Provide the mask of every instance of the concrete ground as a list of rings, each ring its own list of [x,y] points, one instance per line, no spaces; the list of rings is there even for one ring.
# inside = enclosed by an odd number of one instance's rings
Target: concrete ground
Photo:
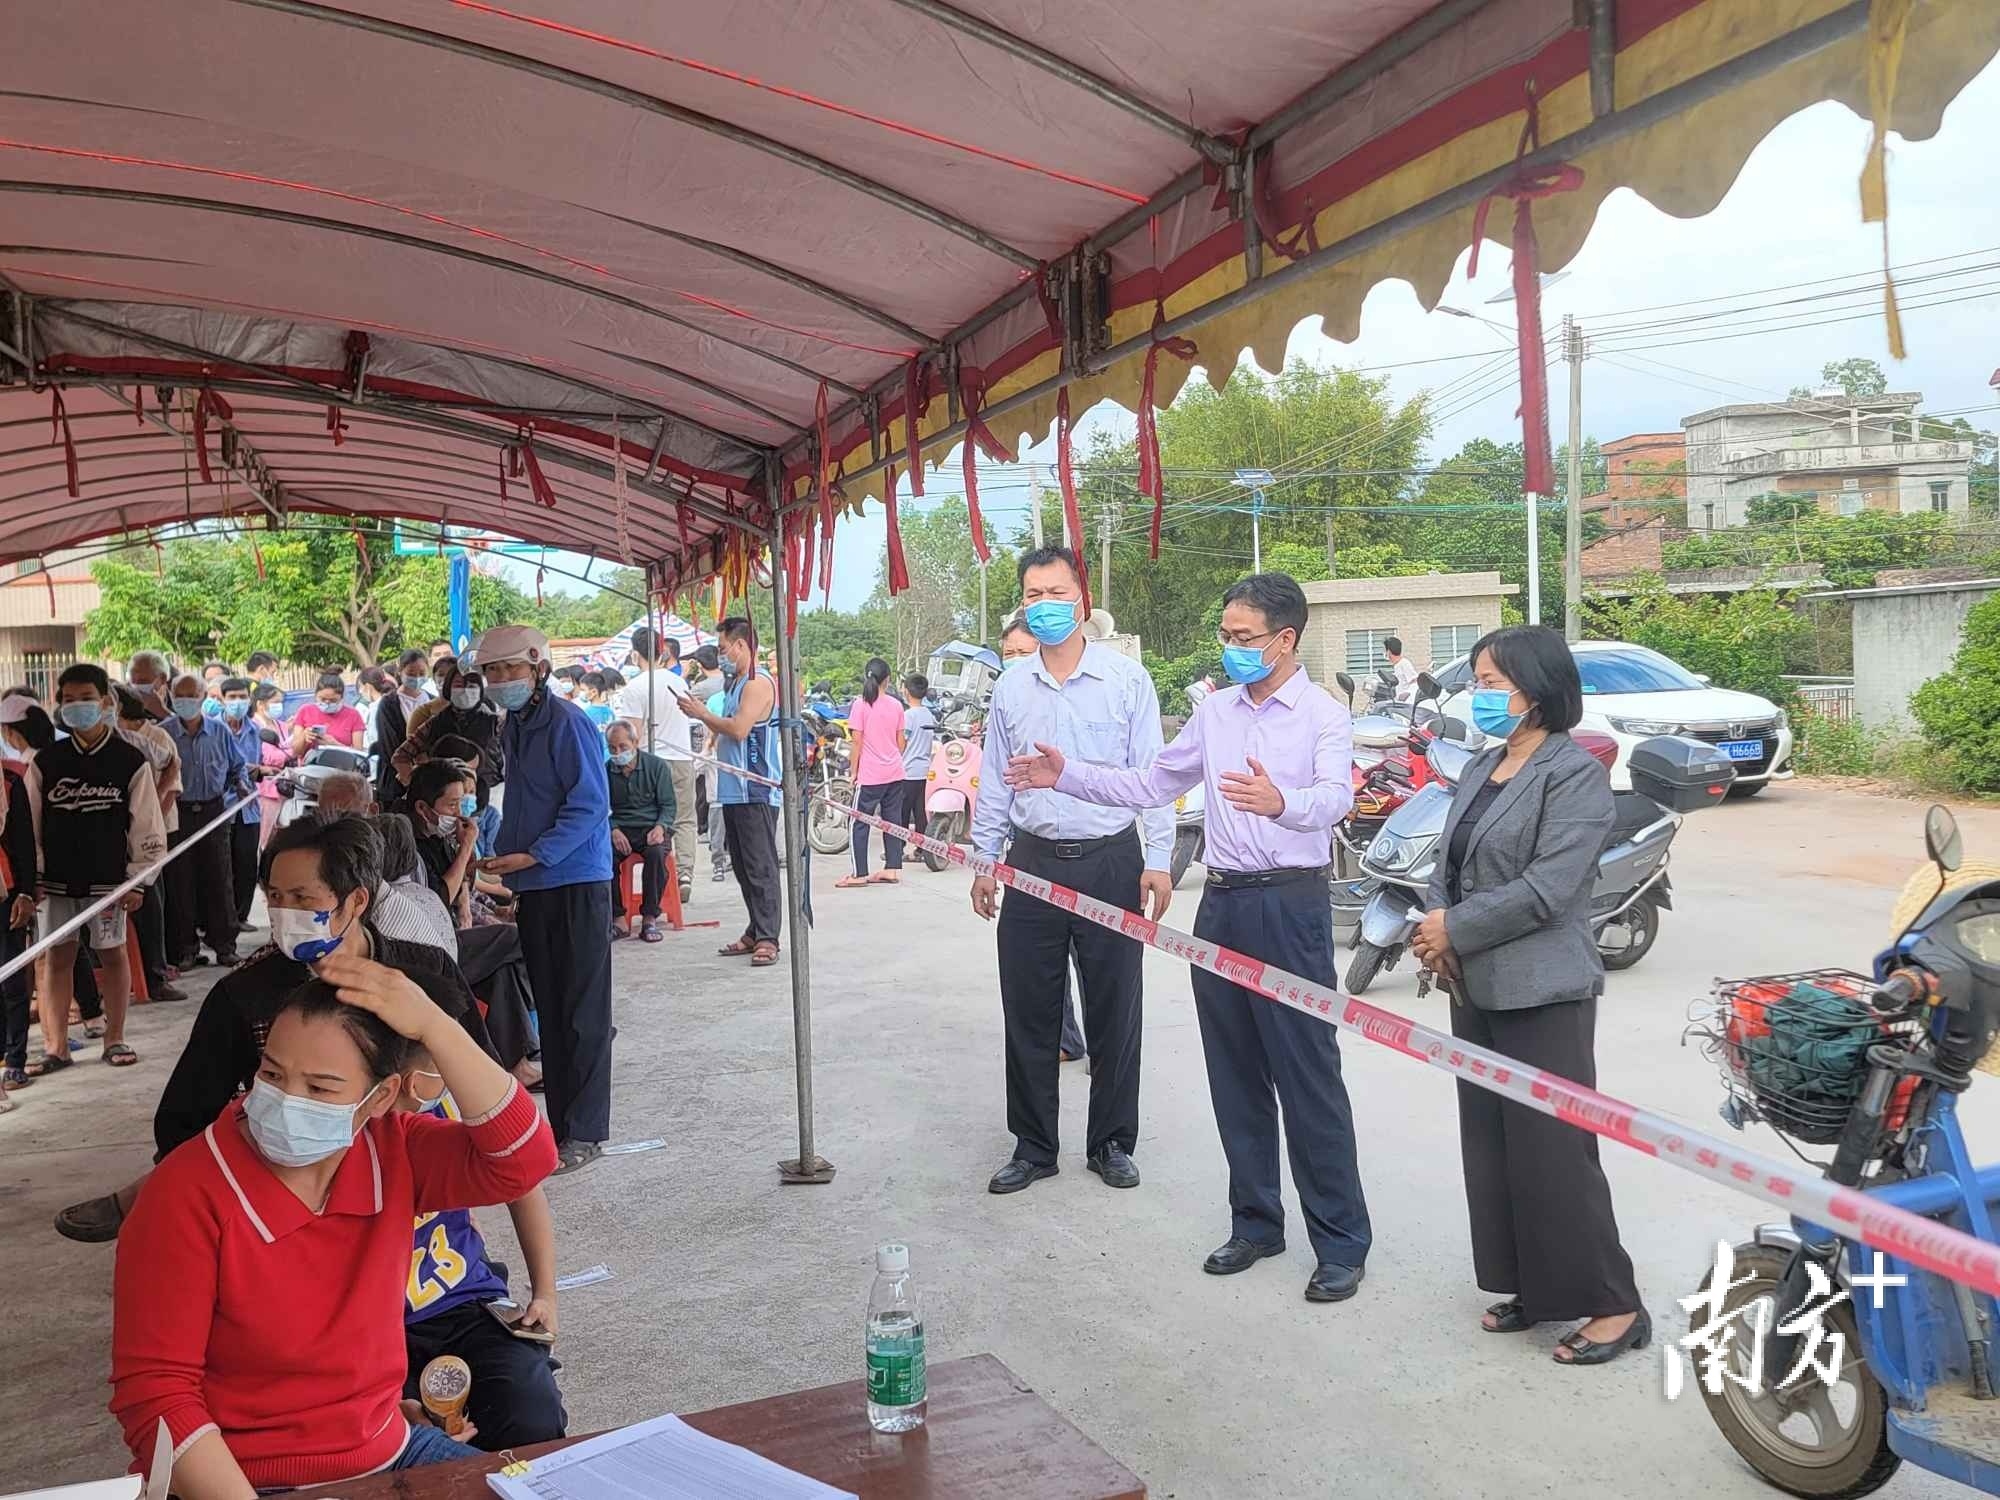
[[[932,1359],[991,1350],[1163,1497],[1341,1494],[1404,1497],[1570,1493],[1602,1476],[1622,1495],[1727,1497],[1769,1494],[1721,1441],[1694,1393],[1666,1402],[1658,1348],[1601,1370],[1563,1370],[1549,1360],[1557,1329],[1503,1339],[1477,1331],[1486,1296],[1471,1285],[1451,1083],[1442,1075],[1356,1040],[1345,1047],[1377,1240],[1362,1295],[1344,1306],[1309,1306],[1300,1295],[1311,1266],[1303,1232],[1286,1255],[1227,1281],[1202,1275],[1200,1258],[1227,1234],[1225,1179],[1183,967],[1149,956],[1140,1190],[1113,1193],[1083,1169],[1080,1147],[1088,1078],[1066,1068],[1063,1175],[1010,1198],[989,1197],[983,1182],[1008,1156],[992,933],[968,911],[963,873],[909,872],[901,889],[830,890],[839,861],[820,860],[813,969],[817,1142],[840,1170],[831,1186],[781,1188],[773,1164],[797,1150],[787,970],[755,972],[716,957],[713,928],[619,948],[615,1134],[666,1139],[665,1149],[608,1159],[551,1187],[565,1272],[604,1263],[616,1279],[563,1296],[560,1353],[574,1431],[858,1376],[863,1311],[877,1240],[907,1239],[926,1295]],[[1652,955],[1610,984],[1599,1022],[1600,1079],[1605,1089],[1715,1130],[1719,1086],[1709,1063],[1679,1040],[1688,1009],[1716,976],[1864,963],[1882,940],[1893,891],[1922,856],[1921,805],[1800,782],[1689,820],[1675,857],[1676,906]],[[0,1119],[0,1255],[11,1293],[0,1491],[105,1475],[124,1461],[104,1404],[112,1249],[64,1242],[49,1227],[58,1206],[131,1176],[149,1160],[149,1111],[193,1012],[179,1006],[141,1009],[132,1032],[143,1066],[115,1074],[92,1062],[16,1096],[19,1109]],[[1673,1335],[1719,1238],[1738,1239],[1769,1213],[1758,1203],[1607,1144],[1620,1222],[1655,1320]],[[2000,1090],[1981,1085],[1964,1107],[1976,1155],[2000,1150]],[[1418,1001],[1407,969],[1381,980],[1376,999],[1444,1025],[1439,998]],[[1961,810],[1968,857],[2000,856],[2000,811]],[[710,885],[703,870],[691,915],[740,921],[734,886]],[[1906,1467],[1887,1494],[1945,1495],[1944,1483]],[[484,1219],[497,1253],[519,1266],[504,1214]],[[1199,892],[1191,876],[1168,920],[1189,923]]]

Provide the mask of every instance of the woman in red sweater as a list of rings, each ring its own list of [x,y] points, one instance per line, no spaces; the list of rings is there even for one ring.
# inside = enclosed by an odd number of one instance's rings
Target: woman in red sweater
[[[141,1466],[150,1461],[158,1421],[166,1421],[174,1448],[173,1489],[182,1500],[244,1500],[260,1490],[311,1485],[470,1455],[475,1451],[405,1418],[400,1402],[406,1372],[403,1315],[413,1217],[419,1213],[511,1202],[535,1187],[556,1165],[555,1144],[531,1097],[407,977],[368,960],[338,951],[317,965],[318,978],[294,991],[270,1026],[255,1084],[204,1131],[169,1154],[149,1178],[121,1233],[115,1278],[111,1408]],[[427,1049],[463,1115],[458,1122],[393,1109],[408,1043]]]

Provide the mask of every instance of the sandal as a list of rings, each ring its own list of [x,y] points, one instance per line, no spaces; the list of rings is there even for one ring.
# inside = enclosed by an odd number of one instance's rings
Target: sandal
[[[25,1072],[31,1078],[40,1078],[69,1068],[75,1065],[73,1059],[67,1055],[50,1053],[27,1065]]]
[[[100,1039],[105,1035],[106,1027],[102,1022],[89,1022],[84,1025],[84,1034],[86,1038],[91,1040]]]
[[[1482,1319],[1481,1330],[1491,1333],[1514,1333],[1524,1331],[1536,1326],[1536,1320],[1526,1319],[1520,1300],[1517,1296],[1489,1306],[1486,1310],[1486,1316],[1494,1321],[1488,1322]]]
[[[139,1061],[138,1053],[128,1045],[121,1041],[107,1044],[102,1051],[101,1061],[112,1067],[130,1067]]]
[[[1610,1341],[1598,1342],[1585,1338],[1579,1330],[1571,1333],[1558,1342],[1558,1350],[1568,1348],[1571,1356],[1566,1359],[1557,1354],[1551,1354],[1556,1363],[1563,1365],[1600,1365],[1615,1359],[1628,1349],[1643,1350],[1650,1341],[1652,1328],[1649,1314],[1642,1308],[1624,1334]]]
[[[776,942],[765,940],[757,943],[754,948],[751,959],[752,967],[765,967],[776,965],[781,950]]]
[[[855,875],[850,875],[834,881],[833,889],[845,889],[865,886],[873,883],[872,877]]]
[[[55,1218],[55,1227],[65,1238],[84,1243],[99,1243],[116,1240],[126,1216],[117,1194],[113,1193],[71,1205],[59,1211]]]
[[[30,1086],[34,1080],[27,1072],[25,1067],[10,1067],[0,1071],[0,1088],[10,1092]]]
[[[754,939],[747,933],[717,951],[722,956],[752,956],[756,951],[757,945]]]

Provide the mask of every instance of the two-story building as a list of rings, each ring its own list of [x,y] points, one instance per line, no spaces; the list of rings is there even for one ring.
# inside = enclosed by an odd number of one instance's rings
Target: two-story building
[[[1810,496],[1823,513],[1852,516],[1868,510],[1965,514],[1969,501],[1968,480],[1973,444],[1924,436],[1920,393],[1906,392],[1854,399],[1833,391],[1784,403],[1754,403],[1717,407],[1685,417],[1688,525],[1702,531],[1745,524],[1750,500],[1768,494]]]

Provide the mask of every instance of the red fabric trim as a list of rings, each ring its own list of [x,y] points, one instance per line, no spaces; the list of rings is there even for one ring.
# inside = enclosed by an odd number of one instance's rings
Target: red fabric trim
[[[265,562],[259,545],[253,536],[250,540],[256,574],[260,582],[265,581],[267,576]]]
[[[193,429],[194,445],[203,483],[214,483],[206,447],[208,418],[212,417],[219,421],[228,421],[234,417],[233,408],[221,395],[205,387],[197,395],[193,413]]]
[[[1159,307],[1156,311],[1154,339],[1145,356],[1141,395],[1137,412],[1138,488],[1141,497],[1150,497],[1154,503],[1149,539],[1150,557],[1157,560],[1160,548],[1164,501],[1164,480],[1157,432],[1155,398],[1158,361],[1163,354],[1191,362],[1198,352],[1194,341],[1183,338],[1159,338],[1157,329],[1164,320],[1164,309]]]
[[[335,446],[341,446],[344,442],[348,426],[338,406],[329,405],[326,410],[326,428]]]
[[[815,405],[815,423],[819,454],[817,483],[821,533],[819,565],[819,587],[829,598],[833,567],[835,520],[831,475],[836,471],[829,438],[828,391],[826,382],[822,380],[818,388]]]
[[[967,504],[973,546],[978,559],[983,565],[990,560],[990,548],[986,538],[978,491],[977,460],[981,451],[994,458],[1005,457],[980,413],[984,392],[980,373],[976,368],[962,366],[959,371],[961,403],[968,429],[961,446],[962,460],[962,486]]]
[[[61,440],[64,450],[67,492],[72,499],[80,496],[78,463],[73,436],[61,389],[51,386],[50,391],[52,399],[50,444]]]
[[[553,490],[543,473],[532,444],[535,431],[533,424],[523,424],[519,432],[520,440],[515,451],[526,472],[532,495],[535,501],[548,509],[556,508],[557,500]]]
[[[353,528],[350,533],[357,548],[359,571],[364,578],[372,576],[372,563],[369,556],[364,536],[358,528]]]
[[[51,621],[56,619],[58,614],[54,580],[52,572],[48,569],[45,558],[43,562],[42,574],[48,597]]]
[[[885,497],[887,545],[887,579],[888,593],[892,599],[909,586],[908,570],[899,530],[896,469],[893,462],[886,471]]]
[[[1091,611],[1091,604],[1082,519],[1074,480],[1072,425],[1069,389],[1064,387],[1057,397],[1057,468],[1064,510],[1067,540],[1075,558],[1082,591],[1082,614],[1086,619]]]

